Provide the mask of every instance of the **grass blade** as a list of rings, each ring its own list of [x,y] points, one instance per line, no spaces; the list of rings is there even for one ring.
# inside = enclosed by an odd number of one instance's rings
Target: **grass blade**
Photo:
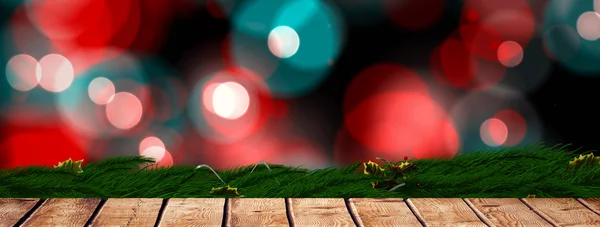
[[[263,160],[260,161],[256,164],[254,166],[249,174],[250,175],[252,174],[257,166],[262,163],[272,174],[272,171],[268,164]],[[278,179],[276,178],[278,177],[274,177],[276,181],[279,184],[280,183]]]
[[[405,185],[405,183],[401,183],[401,184],[395,186],[388,191],[392,191],[396,190],[396,189],[401,187]]]
[[[227,182],[226,184],[213,168],[205,164],[201,164],[196,167],[196,170],[204,167],[207,168],[214,173],[215,176],[225,185],[227,185]]]

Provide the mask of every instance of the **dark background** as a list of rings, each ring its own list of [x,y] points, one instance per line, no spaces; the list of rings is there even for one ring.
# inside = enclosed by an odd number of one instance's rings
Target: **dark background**
[[[353,75],[370,65],[380,62],[394,62],[410,67],[428,67],[430,52],[458,27],[459,15],[453,8],[459,7],[461,3],[453,3],[447,0],[445,12],[440,20],[427,30],[419,31],[409,31],[400,29],[389,21],[383,20],[379,22],[367,25],[348,23],[346,44],[336,64],[324,83],[315,91],[303,97],[290,100],[294,109],[302,110],[290,113],[298,119],[311,119],[316,121],[329,123],[328,127],[321,128],[318,132],[306,130],[302,134],[332,146],[333,141],[323,141],[322,137],[333,138],[342,124],[342,103],[345,90]],[[548,145],[560,144],[571,144],[575,147],[582,147],[584,151],[600,149],[600,111],[598,107],[600,103],[600,76],[586,75],[573,73],[553,61],[546,80],[537,90],[526,95],[527,99],[537,111],[543,125],[545,141]],[[199,8],[174,19],[168,30],[168,38],[158,53],[174,65],[180,65],[187,50],[210,45],[221,45],[231,28],[227,19],[214,18],[205,8]],[[341,10],[344,16],[350,16],[350,12]],[[531,42],[541,42],[538,37]]]
[[[309,94],[296,98],[283,100],[289,105],[288,118],[293,123],[293,132],[299,136],[320,144],[331,155],[334,141],[343,122],[342,104],[346,90],[354,76],[366,68],[378,63],[389,62],[406,66],[412,69],[420,69],[419,74],[427,76],[432,52],[445,39],[458,28],[461,5],[460,1],[446,0],[442,16],[429,29],[414,31],[400,28],[387,19],[374,19],[374,15],[359,10],[349,11],[339,3],[352,1],[327,1],[340,7],[346,28],[345,43],[336,62],[322,84]],[[558,63],[553,62],[542,85],[537,90],[525,93],[525,97],[537,112],[542,128],[543,140],[547,145],[564,144],[572,144],[574,148],[582,148],[580,152],[600,149],[600,112],[597,108],[600,104],[600,93],[596,92],[600,85],[600,75],[587,75],[579,74],[565,68]],[[185,77],[185,81],[195,81],[187,71],[193,63],[195,52],[221,53],[225,40],[232,28],[227,17],[215,17],[215,9],[207,10],[206,0],[173,0],[172,16],[164,23],[165,27],[157,36],[163,36],[162,41],[154,48],[133,52],[140,55],[152,55],[165,60]],[[1,17],[2,21],[8,21],[14,11],[16,4],[2,5]],[[226,15],[236,13],[237,6],[220,12]],[[545,11],[535,8],[545,4],[532,4],[532,9],[539,14]],[[146,4],[164,4],[163,0],[147,0]],[[217,0],[235,2],[234,6],[240,5],[243,0]],[[538,33],[530,42],[542,42]],[[550,2],[546,0],[532,0],[528,2]],[[372,23],[355,23],[363,19]],[[591,4],[585,6],[587,10],[592,10]],[[199,151],[202,147],[187,148]],[[191,141],[184,142],[191,146]],[[543,23],[542,19],[535,23]]]

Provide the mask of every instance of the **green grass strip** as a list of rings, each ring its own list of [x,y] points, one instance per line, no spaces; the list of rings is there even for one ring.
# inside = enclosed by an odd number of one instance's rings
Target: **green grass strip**
[[[341,198],[366,197],[438,198],[443,197],[464,198],[471,197],[526,197],[531,194],[546,198],[558,197],[589,198],[600,198],[600,166],[586,166],[575,169],[568,169],[568,164],[576,155],[573,150],[568,150],[566,146],[549,147],[537,144],[528,146],[508,149],[500,151],[487,151],[483,150],[460,155],[448,160],[426,159],[412,161],[419,169],[404,181],[405,185],[392,191],[372,188],[373,176],[361,174],[359,163],[343,168],[330,168],[314,170],[271,164],[269,170],[263,165],[258,165],[251,174],[254,165],[216,171],[225,183],[234,188],[238,188],[238,192],[245,197],[277,198],[282,197],[290,198],[333,197]],[[150,198],[225,197],[211,194],[211,188],[226,186],[207,168],[196,169],[196,166],[175,166],[168,168],[151,169],[140,167],[149,164],[150,160],[140,157],[116,157],[83,166],[83,173],[75,174],[58,171],[48,167],[32,167],[12,169],[4,169],[0,171],[0,197],[69,198],[91,197],[98,198]],[[376,156],[371,159],[376,162]]]

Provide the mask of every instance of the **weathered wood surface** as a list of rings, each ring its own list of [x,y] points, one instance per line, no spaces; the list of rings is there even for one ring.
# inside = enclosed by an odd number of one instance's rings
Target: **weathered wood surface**
[[[570,198],[554,198],[550,199],[546,198],[526,198],[522,201],[527,204],[530,208],[550,222],[559,226],[582,226],[580,227],[589,226],[589,227],[596,226],[600,226],[600,216],[574,199]]]
[[[600,215],[600,198],[592,198],[588,199],[578,199],[578,201],[579,201],[588,208],[599,215]]]
[[[221,198],[173,198],[168,200],[162,216],[161,221],[159,224],[160,227],[193,226],[222,227],[222,222],[224,209],[225,199]]]
[[[243,199],[235,198],[229,200],[228,218],[226,226],[230,227],[237,226],[246,226],[250,227],[261,226],[288,226],[288,221],[286,211],[285,199],[281,198],[266,199],[254,198]]]
[[[85,198],[41,199],[0,199],[0,227],[9,226],[179,226],[286,226],[292,224],[299,227],[306,226],[479,226],[600,226],[600,198],[582,199],[560,198],[555,199],[533,198],[520,199],[514,198],[418,198],[405,200],[398,198],[353,198],[346,200],[339,198],[297,198],[293,199],[273,198],[237,198],[233,199],[213,198],[174,198],[166,200],[154,198],[109,199],[103,202],[99,199]]]
[[[474,199],[465,199],[465,201],[475,212],[480,218],[484,222],[490,226],[514,226],[531,227],[536,226],[543,227],[552,225],[534,212],[526,205],[516,198],[476,198]]]
[[[417,198],[413,199],[408,199],[407,203],[417,217],[427,226],[476,226],[487,227],[487,225],[482,222],[475,213],[462,199],[456,198]]]
[[[292,199],[288,199],[291,223],[296,227],[309,226],[355,226],[355,225],[347,209],[344,199],[339,198],[307,198],[303,199],[296,198]]]
[[[401,198],[395,199],[379,199],[357,198],[349,199],[351,211],[360,226],[378,226],[382,227],[387,226],[421,226],[420,223],[406,204]]]
[[[21,199],[0,199],[0,227],[6,227],[13,226],[18,223],[18,222],[26,213],[32,209],[39,200],[40,199],[30,199],[25,198]]]
[[[107,200],[103,207],[99,210],[97,217],[92,221],[91,226],[137,226],[154,226],[158,216],[163,200],[158,198],[112,198]]]
[[[33,227],[48,226],[84,226],[93,213],[100,202],[100,199],[86,198],[73,198],[55,199],[53,198],[45,200],[41,206],[36,210],[32,214],[21,226],[29,226]]]

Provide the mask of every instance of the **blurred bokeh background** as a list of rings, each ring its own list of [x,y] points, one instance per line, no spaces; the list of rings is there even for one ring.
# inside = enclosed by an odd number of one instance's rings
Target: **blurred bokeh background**
[[[1,137],[0,167],[51,165],[69,158],[95,161],[114,156],[141,155],[155,158],[161,166],[208,164],[217,168],[253,164],[261,161],[314,168],[338,166],[379,157],[394,160],[409,158],[446,158],[480,149],[498,150],[540,142],[550,145],[561,143],[588,150],[599,148],[600,48],[600,1],[588,0],[255,0],[1,0],[0,57],[4,73],[0,80]]]

